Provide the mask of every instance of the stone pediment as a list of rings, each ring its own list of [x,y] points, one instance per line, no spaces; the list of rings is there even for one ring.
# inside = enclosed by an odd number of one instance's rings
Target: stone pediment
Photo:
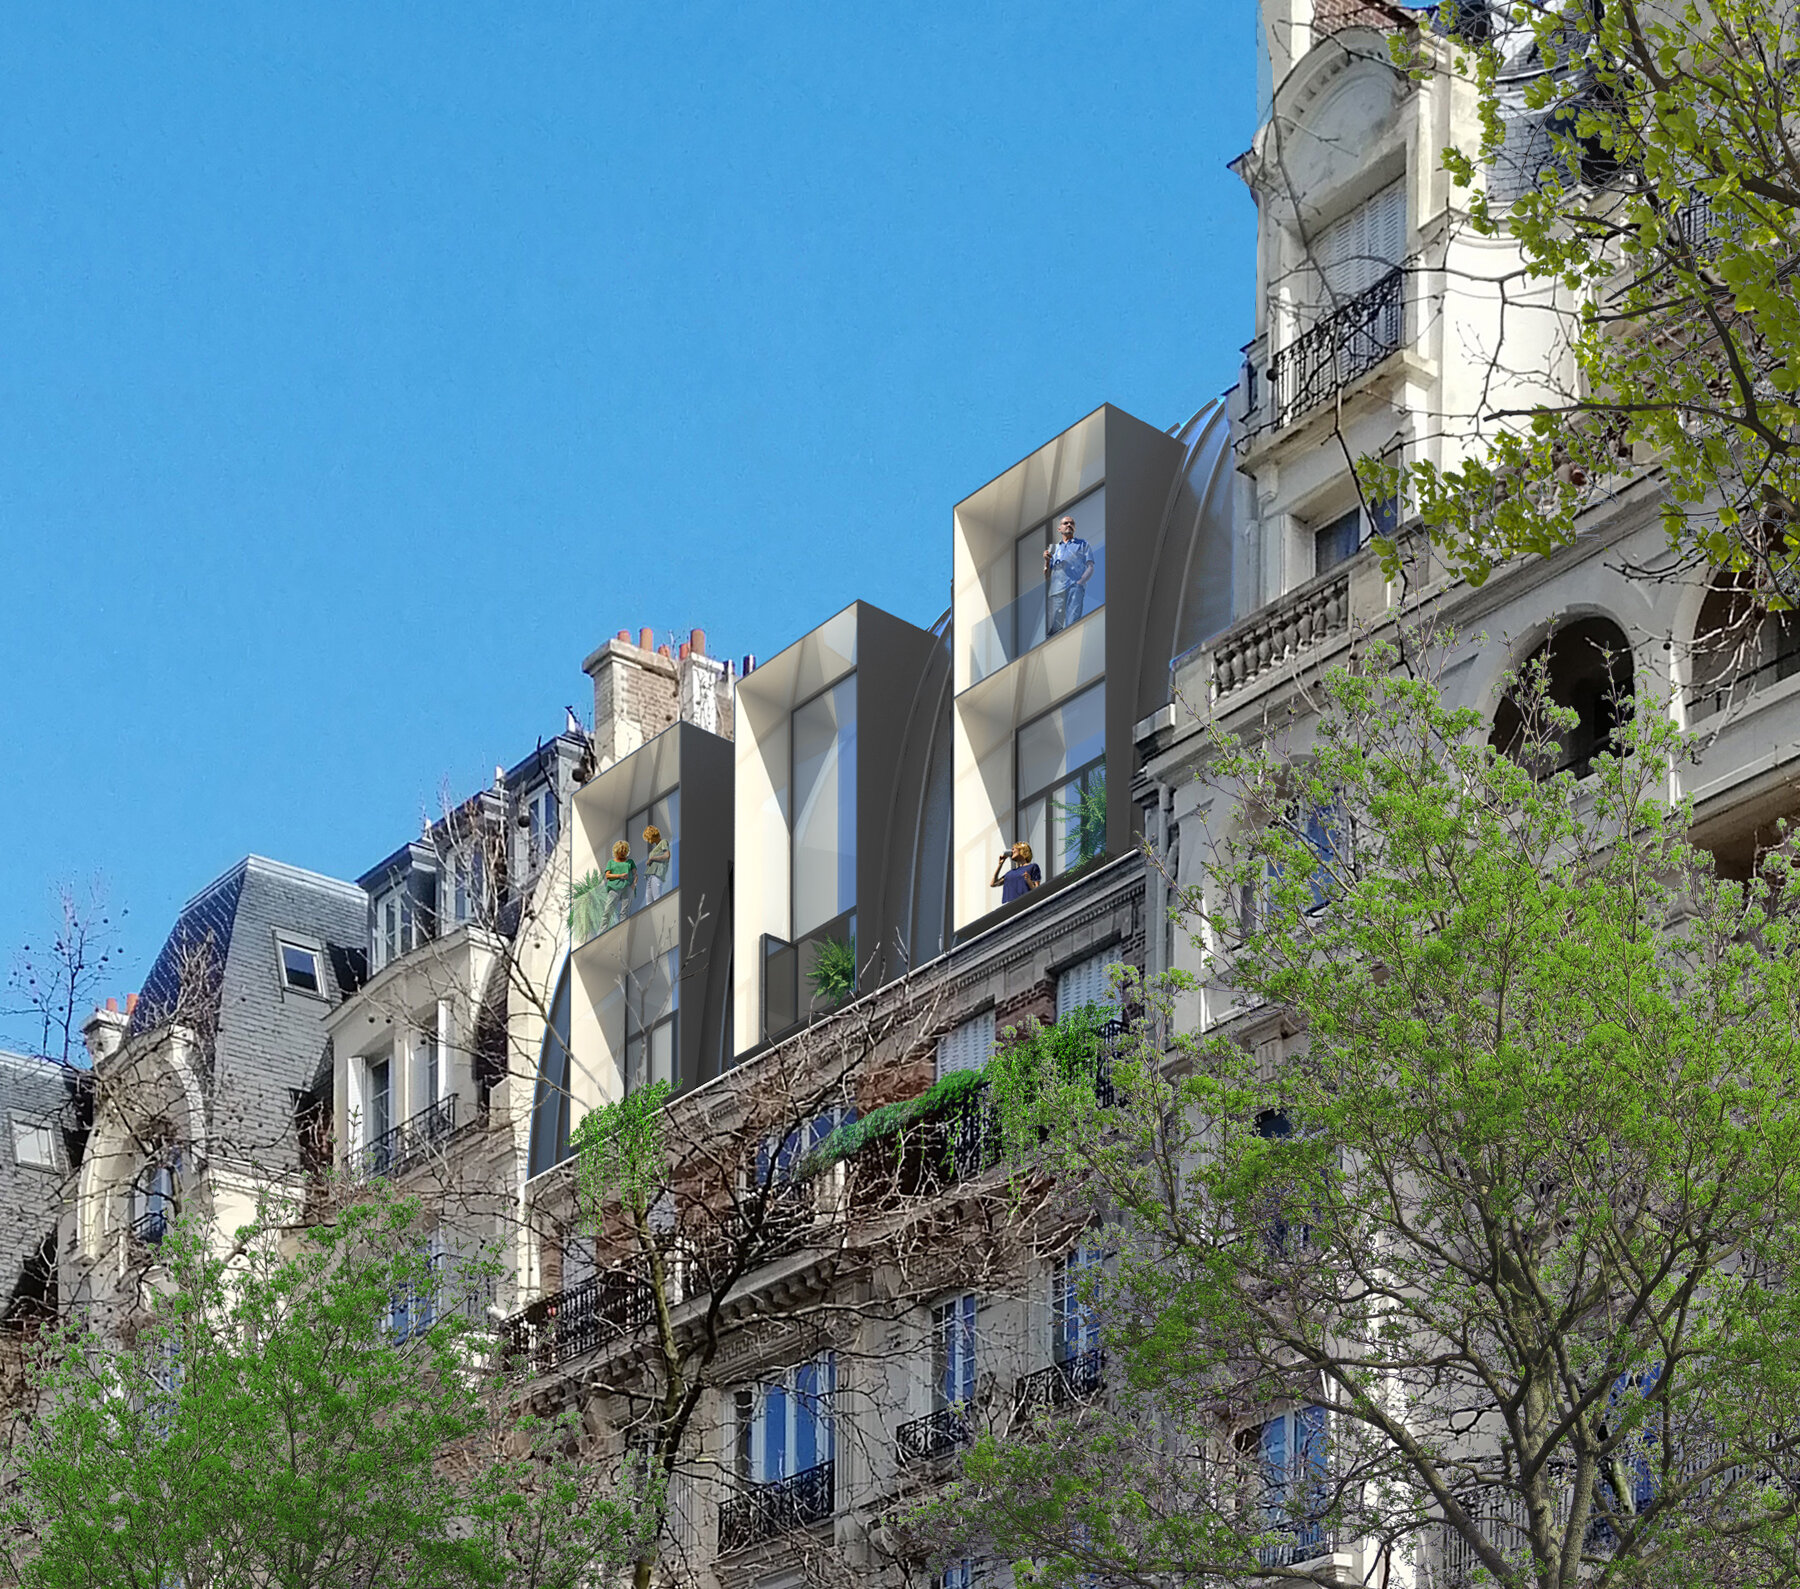
[[[1395,114],[1412,91],[1412,83],[1388,60],[1386,35],[1362,28],[1350,29],[1308,53],[1277,89],[1272,119],[1260,130],[1246,176],[1267,200],[1280,205],[1292,195],[1333,191],[1351,180],[1390,133]]]

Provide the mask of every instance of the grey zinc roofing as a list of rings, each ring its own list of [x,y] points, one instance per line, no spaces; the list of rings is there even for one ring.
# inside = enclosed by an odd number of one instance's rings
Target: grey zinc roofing
[[[222,972],[209,1002],[218,1023],[209,1091],[209,1130],[214,1152],[277,1172],[294,1167],[298,1152],[293,1127],[294,1099],[312,1082],[325,1047],[324,1015],[343,998],[343,966],[360,954],[366,937],[367,898],[357,885],[251,855],[194,897],[181,913],[153,967],[132,1021],[134,1033],[154,1024],[172,1007],[184,945],[210,940]],[[280,972],[277,945],[283,937],[318,949],[322,988],[318,997],[285,987]]]

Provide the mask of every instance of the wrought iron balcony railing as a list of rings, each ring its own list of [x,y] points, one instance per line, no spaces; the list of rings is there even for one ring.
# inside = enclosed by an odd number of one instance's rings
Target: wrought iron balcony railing
[[[835,1513],[835,1463],[830,1459],[791,1477],[767,1483],[748,1485],[742,1493],[721,1504],[719,1515],[719,1548],[722,1553],[737,1550],[789,1531],[825,1522]]]
[[[1102,1389],[1104,1374],[1104,1353],[1095,1349],[1071,1357],[1018,1379],[1015,1391],[1015,1404],[1020,1407],[1061,1407],[1091,1398]]]
[[[1404,271],[1397,266],[1366,290],[1348,299],[1274,355],[1269,365],[1269,383],[1274,402],[1274,423],[1281,427],[1326,402],[1401,347],[1404,330]]]
[[[522,1360],[538,1373],[546,1372],[576,1356],[647,1324],[654,1315],[654,1295],[644,1278],[619,1270],[609,1270],[534,1303],[507,1320],[500,1330],[507,1357]]]
[[[350,1170],[359,1179],[374,1179],[394,1175],[453,1135],[456,1129],[456,1098],[453,1094],[434,1103],[366,1144],[349,1158]]]
[[[174,1219],[173,1210],[166,1207],[147,1209],[138,1215],[129,1226],[129,1238],[136,1245],[151,1247],[159,1246],[168,1235]]]
[[[686,1290],[690,1296],[710,1293],[748,1274],[760,1265],[789,1254],[804,1245],[821,1220],[821,1203],[816,1183],[810,1180],[774,1181],[762,1192],[760,1209],[754,1191],[742,1193],[738,1205],[720,1213],[715,1226],[687,1245]]]
[[[1302,1518],[1282,1522],[1275,1531],[1279,1537],[1258,1547],[1256,1553],[1259,1564],[1265,1568],[1292,1567],[1331,1555],[1338,1548],[1339,1532],[1321,1521]]]
[[[972,1442],[974,1427],[970,1409],[962,1404],[945,1407],[923,1417],[900,1425],[895,1433],[901,1462],[927,1461],[941,1458]]]

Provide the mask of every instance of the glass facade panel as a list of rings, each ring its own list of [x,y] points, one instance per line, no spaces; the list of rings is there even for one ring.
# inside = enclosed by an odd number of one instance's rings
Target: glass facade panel
[[[679,951],[671,950],[627,974],[625,981],[625,1085],[628,1092],[639,1091],[659,1081],[673,1088],[680,1085],[678,1047]]]
[[[626,915],[652,903],[679,885],[680,859],[679,789],[671,789],[668,793],[633,812],[620,835],[629,847],[637,872]]]
[[[791,933],[796,938],[855,905],[856,840],[856,678],[853,673],[793,713],[792,904]]]
[[[1018,787],[1026,799],[1045,792],[1104,755],[1104,685],[1095,685],[1020,729],[1018,736]]]
[[[568,1078],[571,1023],[571,971],[565,961],[555,992],[541,1054],[533,1112],[528,1171],[534,1177],[569,1156],[570,1119]]]
[[[971,638],[970,683],[975,683],[1039,645],[1063,628],[1069,627],[1104,604],[1106,557],[1103,486],[1037,523],[1014,541],[1011,572],[1013,599],[995,607],[990,617],[977,624]],[[1075,519],[1075,534],[1068,550],[1056,553],[1062,542],[1059,526],[1064,516]]]

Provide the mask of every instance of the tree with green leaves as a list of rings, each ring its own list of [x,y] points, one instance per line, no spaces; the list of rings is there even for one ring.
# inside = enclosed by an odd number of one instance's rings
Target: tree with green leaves
[[[1634,468],[1654,463],[1666,484],[1662,513],[1676,567],[1730,567],[1777,607],[1800,596],[1800,310],[1793,271],[1800,256],[1800,147],[1791,136],[1800,110],[1800,16],[1788,0],[1516,0],[1484,6],[1449,0],[1438,15],[1478,96],[1481,132],[1476,144],[1444,151],[1451,176],[1468,191],[1473,228],[1516,243],[1532,308],[1511,322],[1538,339],[1547,313],[1558,319],[1556,366],[1530,372],[1548,383],[1540,398],[1480,415],[1489,440],[1456,466],[1364,467],[1373,495],[1403,490],[1456,569],[1478,584],[1505,558],[1569,545],[1583,514]],[[1427,70],[1416,36],[1395,43],[1401,62]],[[1522,151],[1537,150],[1524,192],[1511,193]],[[1510,362],[1505,344],[1491,351],[1496,370]]]
[[[1529,728],[1517,761],[1491,749],[1479,714],[1445,708],[1430,681],[1389,675],[1395,657],[1377,650],[1368,673],[1331,675],[1305,755],[1221,741],[1209,775],[1234,791],[1238,819],[1207,891],[1182,903],[1238,1013],[1113,1065],[1118,1104],[1104,1108],[1082,1076],[1040,1063],[991,1071],[1033,1129],[1009,1135],[1112,1254],[1084,1297],[1103,1330],[1107,1392],[1089,1404],[1041,1414],[1021,1437],[981,1439],[949,1496],[912,1520],[938,1550],[998,1554],[1039,1582],[1402,1582],[1429,1564],[1435,1585],[1792,1584],[1800,1564],[1800,1298],[1788,1282],[1800,1258],[1800,849],[1784,840],[1747,884],[1720,880],[1665,795],[1682,739],[1657,713],[1640,713],[1590,779],[1533,777],[1531,750],[1566,725],[1528,679],[1519,687]],[[1168,1028],[1172,988],[1151,988],[1145,1033]],[[1272,1064],[1267,1039],[1298,1032]]]
[[[342,1205],[333,1223],[295,1231],[273,1203],[224,1256],[179,1225],[162,1246],[161,1281],[129,1341],[89,1330],[78,1312],[42,1339],[36,1354],[37,1411],[9,1456],[0,1580],[27,1589],[153,1589],[176,1582],[194,1589],[408,1589],[577,1589],[633,1558],[660,1505],[653,1474],[614,1472],[578,1457],[573,1427],[520,1412],[495,1368],[480,1266],[447,1272],[427,1253],[417,1200],[374,1194]]]

